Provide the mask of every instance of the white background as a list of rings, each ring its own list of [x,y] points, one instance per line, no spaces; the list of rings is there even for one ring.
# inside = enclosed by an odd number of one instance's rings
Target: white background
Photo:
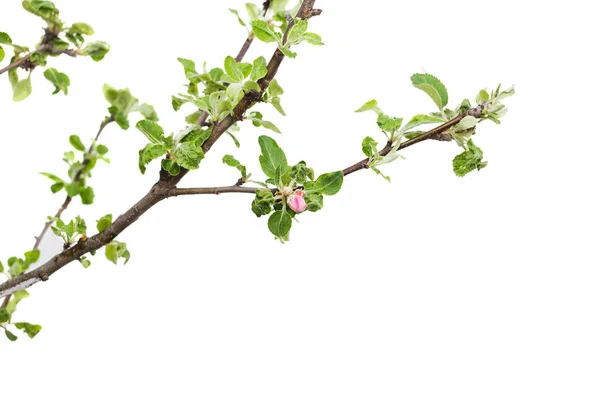
[[[298,59],[284,61],[277,78],[286,91],[281,101],[289,116],[282,118],[269,106],[261,106],[266,118],[276,122],[285,134],[276,137],[292,162],[304,159],[320,173],[340,169],[361,159],[360,141],[368,134],[382,139],[371,115],[352,111],[374,97],[388,114],[407,118],[435,108],[426,95],[410,86],[411,73],[430,72],[446,82],[452,105],[500,82],[516,85],[517,95],[506,102],[510,110],[502,125],[481,124],[475,139],[489,162],[488,168],[461,178],[454,176],[450,161],[461,150],[452,143],[427,142],[404,151],[406,158],[386,167],[392,184],[366,171],[348,177],[339,195],[327,199],[321,213],[301,215],[286,246],[274,241],[263,218],[257,219],[250,210],[251,195],[231,195],[176,198],[159,204],[121,235],[133,254],[128,266],[115,266],[97,254],[89,271],[74,263],[30,290],[32,297],[23,302],[14,318],[44,325],[37,339],[0,340],[0,398],[120,399],[124,398],[289,399],[600,399],[600,276],[598,254],[598,102],[597,21],[590,2],[489,2],[424,0],[417,2],[368,1],[316,1],[325,12],[309,24],[324,37],[325,47],[300,46]],[[168,133],[183,128],[185,111],[174,113],[169,96],[183,90],[184,77],[177,56],[218,67],[227,55],[236,55],[246,35],[226,8],[243,9],[243,1],[90,1],[58,0],[64,21],[88,21],[96,31],[95,39],[108,41],[113,49],[101,63],[61,56],[49,64],[71,75],[70,95],[49,96],[53,89],[38,70],[33,75],[34,94],[23,103],[12,103],[9,82],[3,75],[0,86],[2,168],[0,254],[2,260],[30,249],[47,215],[54,213],[64,198],[49,192],[50,181],[36,173],[45,171],[66,175],[61,153],[69,149],[68,136],[77,133],[89,141],[106,112],[102,83],[129,88],[139,99],[154,104]],[[135,128],[125,132],[112,125],[101,135],[113,163],[97,167],[92,182],[97,194],[95,206],[85,207],[75,200],[65,217],[84,216],[91,227],[101,215],[122,213],[148,190],[157,177],[157,163],[142,177],[137,169],[137,153],[146,140]],[[243,124],[240,150],[225,136],[202,162],[201,170],[184,178],[182,186],[229,185],[237,179],[236,171],[221,164],[222,154],[233,153],[259,178],[257,136],[265,131]],[[41,34],[41,21],[21,9],[19,1],[4,0],[0,8],[0,30],[9,32],[16,43],[34,45]],[[61,245],[50,236],[43,244],[43,259],[49,259]],[[272,45],[254,44],[247,59],[273,53]]]

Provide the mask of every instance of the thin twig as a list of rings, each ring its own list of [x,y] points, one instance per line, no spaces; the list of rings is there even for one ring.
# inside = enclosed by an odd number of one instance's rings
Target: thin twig
[[[93,150],[94,143],[98,141],[101,133],[108,124],[115,120],[112,116],[104,119],[100,126],[93,142],[88,149],[86,154],[90,156]],[[42,240],[53,222],[52,220],[48,220],[45,224],[40,234],[36,238],[34,245],[33,250],[38,250]],[[60,218],[62,214],[68,207],[73,199],[68,195],[67,195],[63,203],[55,214],[53,218]],[[72,182],[76,183],[80,181],[83,169],[89,164],[89,158],[86,156],[81,168],[75,176]],[[11,295],[5,297],[0,307],[1,310],[6,307],[10,301]]]
[[[415,144],[435,137],[439,135],[445,135],[449,129],[459,123],[464,117],[469,116],[480,117],[484,107],[484,105],[480,105],[472,109],[459,115],[421,135],[401,143],[398,149],[403,149],[411,146]],[[350,166],[343,170],[345,176],[358,171],[369,167],[370,158],[366,158]],[[384,148],[379,153],[380,156],[384,157],[392,150],[393,146],[388,142]]]

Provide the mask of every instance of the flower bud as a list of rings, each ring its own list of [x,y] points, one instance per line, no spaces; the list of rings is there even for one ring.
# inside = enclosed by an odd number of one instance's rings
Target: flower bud
[[[306,210],[307,209],[307,205],[304,199],[304,193],[300,190],[296,190],[293,195],[289,196],[287,199],[287,203],[290,208],[294,211],[298,213],[300,213]]]

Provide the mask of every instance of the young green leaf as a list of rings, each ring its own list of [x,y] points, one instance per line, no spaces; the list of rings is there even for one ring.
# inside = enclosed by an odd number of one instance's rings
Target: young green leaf
[[[246,167],[243,165],[236,159],[231,155],[225,155],[222,160],[225,164],[231,167],[235,168],[239,170],[244,181],[247,179],[247,174]]]
[[[229,56],[225,59],[224,65],[226,74],[234,81],[231,83],[235,83],[243,81],[244,75],[240,67],[233,57]]]
[[[381,130],[388,133],[393,133],[399,130],[402,124],[403,119],[401,118],[391,117],[383,113],[378,114],[377,124]]]
[[[335,171],[337,172],[328,173],[320,175],[315,182],[314,188],[313,190],[319,193],[327,195],[334,195],[339,192],[343,183],[343,179],[344,175],[342,171]]]
[[[68,94],[68,88],[70,84],[70,78],[65,74],[60,72],[53,68],[49,68],[44,71],[44,77],[48,80],[55,86],[55,91],[51,94],[56,94],[61,91],[64,92],[65,95]]]
[[[258,218],[264,215],[268,215],[273,209],[273,205],[275,200],[272,192],[268,189],[257,189],[255,198],[252,203],[251,209]]]
[[[239,15],[238,11],[234,9],[229,8],[229,11],[236,16],[238,21],[241,26],[246,27],[247,27],[245,22],[243,21]]]
[[[279,238],[282,242],[288,240],[288,236],[292,225],[292,219],[290,215],[286,211],[280,210],[274,212],[271,216],[268,221],[268,227],[272,234]]]
[[[143,149],[139,151],[139,168],[142,174],[144,174],[146,170],[146,165],[150,163],[153,160],[162,156],[166,154],[167,150],[163,144],[148,143]]]
[[[260,56],[254,60],[252,69],[250,77],[251,81],[255,82],[262,78],[266,75],[268,71],[267,69],[267,65],[266,61],[264,57]]]
[[[418,114],[413,117],[402,129],[403,133],[404,132],[408,131],[416,127],[424,124],[439,123],[445,122],[442,118],[434,116],[426,115],[422,114]]]
[[[1,45],[0,47],[0,62],[2,62],[5,57],[5,52]]]
[[[13,85],[13,101],[18,102],[25,100],[31,94],[32,90],[31,82],[29,77],[22,80]]]
[[[80,138],[76,135],[72,135],[69,137],[69,141],[72,146],[77,150],[82,152],[86,150]]]
[[[271,28],[267,22],[263,20],[254,20],[250,23],[254,33],[258,39],[262,41],[268,43],[273,42],[277,42],[280,40],[275,33]]]
[[[94,30],[93,29],[89,24],[81,22],[77,22],[72,24],[68,31],[70,33],[76,33],[90,36],[94,34]]]
[[[16,328],[22,330],[31,338],[33,338],[41,331],[42,327],[39,325],[35,325],[23,322],[19,322],[14,324]]]
[[[440,80],[432,75],[428,74],[414,74],[411,78],[412,84],[416,87],[422,90],[428,94],[438,107],[441,110],[447,105],[448,101],[448,95],[447,90]]]
[[[197,142],[189,141],[187,142],[183,142],[179,144],[174,153],[175,160],[178,165],[186,169],[191,170],[198,169],[201,161],[204,157],[204,154],[200,146]]]
[[[270,178],[274,178],[276,168],[280,167],[283,169],[288,166],[286,157],[283,151],[272,138],[263,135],[259,137],[259,144],[261,149],[261,153],[259,160],[263,172]]]
[[[12,40],[10,36],[6,33],[4,32],[0,32],[0,44],[6,44],[10,45],[12,44]]]
[[[364,154],[368,157],[372,157],[378,154],[378,150],[377,148],[378,142],[373,139],[374,138],[369,137],[365,137],[363,141],[362,142],[362,150]]]
[[[162,144],[165,142],[164,131],[162,127],[156,123],[152,121],[148,120],[141,120],[136,124],[136,128],[142,132],[152,143],[158,144]]]
[[[374,99],[367,102],[362,106],[354,112],[358,112],[373,111],[377,113],[377,114],[381,114],[382,110],[379,108],[377,100]]]
[[[94,61],[98,61],[102,60],[109,51],[111,47],[107,43],[99,41],[90,43],[80,51],[84,55],[90,56]]]
[[[6,337],[11,341],[15,341],[19,338],[7,329],[6,328],[4,329]]]
[[[470,138],[467,143],[468,149],[463,152],[455,157],[453,161],[453,168],[456,175],[460,177],[464,177],[468,173],[476,169],[479,170],[485,167],[488,163],[482,162],[483,157],[483,153],[481,149],[476,146]]]
[[[96,225],[98,232],[102,232],[109,227],[112,223],[112,214],[108,214],[97,220],[97,225]]]

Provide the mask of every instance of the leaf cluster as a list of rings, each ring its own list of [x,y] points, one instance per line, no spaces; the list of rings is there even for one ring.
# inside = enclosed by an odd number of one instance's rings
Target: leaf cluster
[[[0,32],[0,62],[2,62],[6,55],[5,47],[13,47],[14,55],[10,58],[10,63],[26,58],[19,66],[29,72],[25,78],[20,78],[16,67],[12,68],[8,74],[13,93],[13,101],[23,101],[32,93],[31,74],[36,67],[46,67],[48,58],[66,54],[73,56],[88,56],[95,61],[101,61],[111,48],[107,43],[100,41],[86,43],[86,38],[94,34],[94,30],[89,24],[82,22],[67,24],[60,19],[59,12],[53,2],[45,0],[24,0],[21,4],[25,10],[43,19],[46,23],[44,34],[32,51],[28,47],[14,43],[9,34],[5,32]],[[55,88],[52,94],[63,92],[66,96],[70,83],[70,79],[66,74],[58,71],[54,68],[47,68],[43,75]]]

